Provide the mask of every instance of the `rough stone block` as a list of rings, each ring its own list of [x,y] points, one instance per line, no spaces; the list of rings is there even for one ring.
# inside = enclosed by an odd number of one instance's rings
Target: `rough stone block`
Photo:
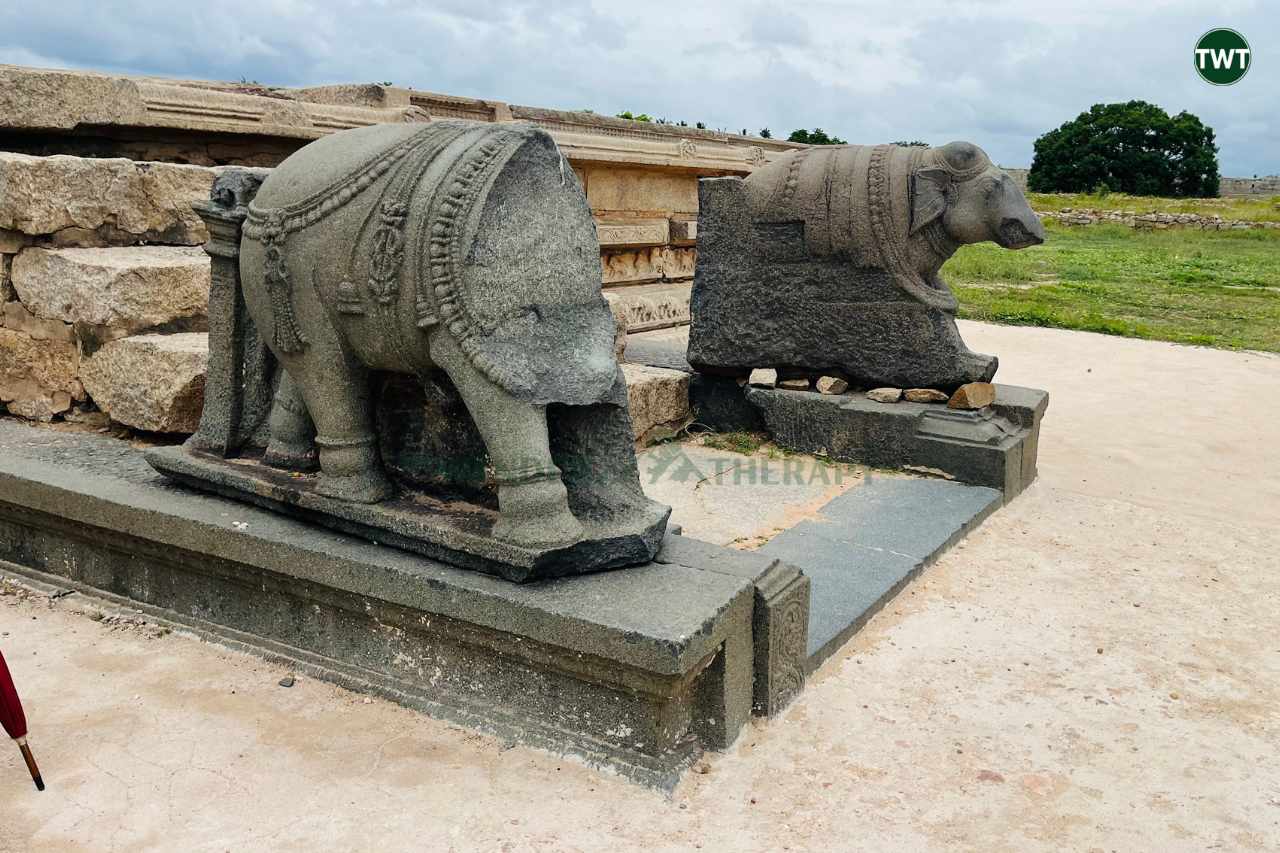
[[[139,162],[121,158],[98,159],[60,155],[41,157],[0,151],[0,228],[52,239],[57,245],[72,246],[128,245],[139,242],[190,245],[201,245],[208,237],[204,226],[191,208],[192,203],[207,199],[217,170],[209,167]]]
[[[197,429],[203,404],[205,379],[208,366],[208,338],[206,334],[187,333],[168,335],[140,335],[110,342],[84,361],[80,378],[93,401],[114,420],[140,430],[170,433],[192,433]]]
[[[76,345],[64,339],[37,339],[26,331],[6,327],[0,329],[0,399],[11,413],[34,420],[49,421],[56,414],[69,408],[72,400],[84,400],[84,390],[77,378],[81,361]],[[16,312],[7,307],[4,316],[6,320]]]
[[[896,403],[902,398],[902,389],[885,387],[872,389],[866,392],[866,397],[871,400],[881,403]]]
[[[971,410],[981,409],[994,403],[996,396],[995,386],[986,382],[976,382],[963,385],[954,392],[948,401],[948,407],[952,409]]]
[[[778,382],[777,371],[772,368],[755,368],[750,373],[748,379],[748,384],[753,387],[768,388],[773,388],[777,386]]]
[[[828,395],[839,395],[845,393],[849,387],[848,382],[841,378],[829,376],[824,376],[819,378],[816,384],[816,388],[820,393]]]
[[[180,322],[201,322],[206,317],[210,283],[210,258],[198,247],[140,247],[48,249],[29,247],[15,257],[12,274],[15,290],[26,307],[38,317],[104,328],[111,331],[129,333]]]
[[[674,434],[688,424],[690,419],[689,396],[689,374],[680,371],[635,364],[623,364],[623,371],[627,381],[629,410],[636,440],[645,443]]]
[[[944,392],[935,389],[917,388],[905,390],[903,395],[906,400],[910,402],[921,403],[947,403],[950,397]]]
[[[12,255],[6,254],[0,254],[0,306],[14,298],[14,293],[11,282],[11,267]]]
[[[1039,425],[1048,403],[1047,392],[997,384],[996,404],[978,411],[955,410],[928,403],[902,402],[888,406],[859,395],[834,396],[760,388],[746,388],[746,400],[758,409],[774,442],[790,450],[830,456],[834,460],[944,474],[966,483],[1001,489],[1009,501],[1034,479]]]

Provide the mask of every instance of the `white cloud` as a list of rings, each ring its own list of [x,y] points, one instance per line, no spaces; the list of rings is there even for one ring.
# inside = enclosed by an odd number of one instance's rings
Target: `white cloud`
[[[1124,5],[1108,0],[931,0],[913,3],[716,0],[665,5],[629,0],[496,0],[377,0],[231,0],[196,6],[141,0],[106,4],[96,0],[62,0],[43,16],[9,4],[0,9],[0,60],[16,63],[222,79],[248,79],[283,85],[386,80],[430,90],[550,107],[591,108],[606,114],[626,109],[734,130],[767,126],[780,136],[799,126],[821,126],[853,141],[973,139],[1005,165],[1028,165],[1034,137],[1100,102],[1144,98],[1174,112],[1188,108],[1217,129],[1224,174],[1280,173],[1280,125],[1274,97],[1280,82],[1280,19],[1264,0],[1156,0]],[[1233,88],[1211,87],[1199,80],[1191,66],[1192,47],[1200,34],[1215,25],[1243,31],[1254,49],[1255,68]]]

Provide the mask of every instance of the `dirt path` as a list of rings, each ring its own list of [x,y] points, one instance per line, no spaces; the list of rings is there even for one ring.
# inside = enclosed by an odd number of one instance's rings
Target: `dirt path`
[[[784,719],[750,729],[728,754],[714,755],[669,799],[540,751],[515,747],[311,680],[280,688],[284,670],[195,640],[98,622],[72,612],[75,595],[56,604],[0,597],[0,642],[22,684],[49,790],[30,791],[15,750],[0,749],[0,849],[189,850],[725,850],[1259,850],[1280,847],[1280,541],[1280,359],[1073,333],[965,324],[971,346],[1002,355],[1001,381],[1047,387],[1053,396],[1041,441],[1041,480],[930,570],[821,670]]]

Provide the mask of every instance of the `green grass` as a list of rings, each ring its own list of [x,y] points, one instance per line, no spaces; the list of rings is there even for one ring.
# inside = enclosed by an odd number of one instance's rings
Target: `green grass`
[[[961,301],[961,317],[1000,323],[1045,326],[1227,348],[1241,348],[1280,352],[1280,231],[1259,229],[1213,232],[1184,229],[1149,231],[1108,224],[1074,227],[1049,224],[1046,244],[1015,252],[988,243],[963,247],[941,270]]]
[[[1280,221],[1280,196],[1195,199],[1179,199],[1133,196],[1121,193],[1095,194],[1055,194],[1027,193],[1027,197],[1033,209],[1040,212],[1058,211],[1064,208],[1132,211],[1139,214],[1152,212],[1171,213],[1195,213],[1205,216],[1219,216],[1225,219],[1256,221]]]
[[[767,441],[767,436],[757,433],[741,431],[722,433],[706,433],[703,441],[705,446],[715,449],[747,455],[751,455],[757,452]]]

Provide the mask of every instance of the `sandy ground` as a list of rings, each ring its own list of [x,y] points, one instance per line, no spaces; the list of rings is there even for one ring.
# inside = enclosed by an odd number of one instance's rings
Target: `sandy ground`
[[[28,702],[33,742],[51,787],[42,795],[29,788],[16,750],[0,749],[0,848],[16,850],[726,850],[1259,850],[1280,848],[1280,531],[1280,359],[1075,333],[967,324],[964,332],[974,348],[1002,354],[1001,381],[1047,387],[1053,396],[1041,439],[1041,480],[945,557],[823,667],[783,719],[751,727],[728,753],[713,755],[670,798],[540,751],[509,745],[308,679],[282,689],[284,670],[194,639],[91,621],[63,602],[0,597],[0,639]]]

